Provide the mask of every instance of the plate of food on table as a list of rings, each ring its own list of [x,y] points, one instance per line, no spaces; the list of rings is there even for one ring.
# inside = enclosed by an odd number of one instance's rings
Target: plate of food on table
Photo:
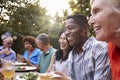
[[[26,63],[15,61],[15,66],[24,66],[28,64]]]
[[[30,72],[28,73],[24,73],[16,76],[16,80],[40,80],[37,73]]]
[[[20,72],[31,71],[36,71],[37,68],[32,66],[16,66],[16,72]]]
[[[24,73],[20,75],[18,75],[16,76],[16,80],[50,80],[55,77],[62,77],[62,76],[52,73],[38,73],[31,72],[27,73]]]

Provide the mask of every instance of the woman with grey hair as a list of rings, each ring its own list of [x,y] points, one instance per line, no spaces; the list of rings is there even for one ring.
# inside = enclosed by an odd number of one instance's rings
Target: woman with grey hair
[[[14,50],[12,50],[12,47],[11,49],[13,42],[13,40],[11,36],[9,35],[4,34],[4,35],[1,36],[2,41],[3,45],[4,46],[0,46],[0,59],[11,60],[15,61],[16,59],[16,54]]]
[[[108,42],[108,52],[110,60],[111,67],[112,73],[112,80],[120,80],[120,0],[91,0],[91,16],[89,22],[92,26],[96,34],[96,38],[97,40],[106,41]]]

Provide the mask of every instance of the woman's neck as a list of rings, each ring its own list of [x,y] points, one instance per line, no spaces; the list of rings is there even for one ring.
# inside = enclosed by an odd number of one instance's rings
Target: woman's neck
[[[67,54],[67,50],[63,50],[63,57]]]
[[[29,51],[29,53],[32,53],[33,52],[35,48],[31,48]]]
[[[116,37],[109,41],[111,42],[119,48],[120,48],[120,36],[118,37]]]

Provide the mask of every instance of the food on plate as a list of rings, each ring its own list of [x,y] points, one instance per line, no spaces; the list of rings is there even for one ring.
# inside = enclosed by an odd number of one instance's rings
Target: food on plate
[[[50,74],[48,73],[40,73],[39,76],[40,80],[50,80]]]
[[[54,73],[40,73],[39,76],[40,80],[53,80],[53,78],[57,77],[58,78],[63,77]]]
[[[26,70],[26,67],[24,66],[17,66],[16,70]]]
[[[22,71],[33,71],[34,70],[35,72],[36,68],[37,67],[29,66],[16,66],[16,71],[19,71],[17,72]]]
[[[21,79],[30,80],[37,80],[38,74],[37,74],[30,72],[29,73],[25,73],[20,76]]]

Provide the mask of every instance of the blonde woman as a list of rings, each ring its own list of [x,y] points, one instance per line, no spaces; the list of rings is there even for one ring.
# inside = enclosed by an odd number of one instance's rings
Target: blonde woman
[[[96,39],[98,40],[110,42],[108,44],[108,50],[110,61],[112,72],[112,80],[120,80],[120,0],[91,0],[91,17],[89,21],[89,22],[93,27],[96,34]]]

